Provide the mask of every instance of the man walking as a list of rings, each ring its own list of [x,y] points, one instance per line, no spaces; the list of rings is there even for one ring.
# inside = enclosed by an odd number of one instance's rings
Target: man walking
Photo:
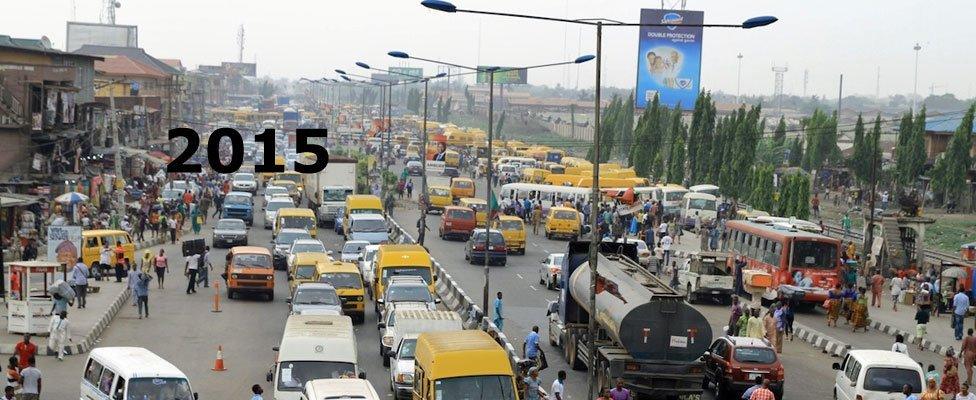
[[[500,331],[503,329],[503,325],[504,319],[502,311],[503,307],[502,301],[503,293],[499,291],[493,305],[495,315],[493,321],[494,323]]]
[[[72,342],[70,326],[70,322],[67,317],[67,311],[61,311],[60,314],[52,316],[49,325],[49,348],[55,352],[60,362],[64,360],[64,349],[71,340]]]
[[[542,214],[541,205],[536,205],[533,209],[531,215],[531,219],[533,227],[533,234],[538,235],[538,231],[542,218]]]
[[[959,341],[963,339],[963,327],[966,314],[970,305],[969,297],[965,294],[963,290],[958,290],[953,298],[952,303],[954,311],[953,318],[953,323],[955,339]]]
[[[20,400],[39,400],[42,386],[42,376],[40,371],[36,367],[36,361],[34,356],[31,356],[27,361],[27,366],[21,372],[20,382],[22,387]]]
[[[81,309],[86,307],[86,299],[88,283],[89,269],[85,264],[82,257],[79,257],[71,273],[71,282],[77,298],[78,308]]]
[[[186,258],[184,273],[188,278],[187,285],[186,294],[196,293],[196,288],[197,278],[201,256],[200,254],[192,254]]]
[[[151,278],[148,274],[138,271],[133,289],[132,288],[133,294],[136,298],[137,311],[139,315],[139,319],[143,319],[143,315],[147,318],[149,318],[148,298],[149,284]]]
[[[670,265],[671,255],[671,247],[673,243],[673,240],[669,234],[665,231],[661,239],[659,244],[662,249],[663,259],[665,265]],[[661,225],[666,227],[666,223]]]
[[[553,400],[565,400],[564,391],[565,391],[564,386],[567,375],[565,370],[561,370],[557,372],[557,378],[553,382],[551,386],[551,395]]]
[[[205,245],[205,250],[199,263],[199,269],[198,271],[199,279],[196,284],[203,283],[203,287],[208,288],[209,286],[209,271],[213,269],[212,265],[209,259],[210,251],[210,247]]]
[[[882,287],[883,289],[884,280],[883,276],[880,274],[880,270],[875,270],[874,274],[871,278],[870,285],[872,297],[871,305],[879,308],[881,307]]]
[[[523,345],[523,351],[525,358],[529,359],[534,361],[536,366],[539,366],[539,352],[540,354],[539,342],[540,338],[538,326],[533,326],[532,329],[526,337],[526,339]]]
[[[18,367],[23,370],[29,366],[28,360],[31,360],[37,353],[37,346],[30,342],[31,334],[27,333],[23,337],[23,341],[18,343],[15,347],[14,352],[18,358]]]

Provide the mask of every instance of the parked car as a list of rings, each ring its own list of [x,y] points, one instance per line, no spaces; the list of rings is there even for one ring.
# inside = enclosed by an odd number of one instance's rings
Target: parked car
[[[775,395],[777,399],[783,399],[783,394],[785,371],[774,348],[766,340],[747,337],[722,336],[715,340],[704,355],[705,366],[703,388],[708,388],[710,384],[714,384],[717,400],[739,395],[754,384],[758,376],[770,380],[770,389]]]
[[[901,393],[903,385],[907,384],[911,385],[913,393],[919,394],[924,384],[924,374],[920,365],[906,354],[883,350],[850,350],[841,363],[833,363],[832,367],[836,372],[833,390],[833,397],[840,400],[905,398],[900,395],[893,397],[895,393]]]
[[[244,246],[248,246],[248,231],[245,222],[241,219],[220,219],[216,224],[213,231],[211,242],[214,248],[232,247],[237,245]]]
[[[488,231],[479,228],[474,230],[467,242],[465,248],[465,258],[470,263],[476,265],[484,264],[486,256],[489,264],[498,264],[502,266],[506,265],[507,261],[507,249],[503,235],[497,230]],[[486,249],[486,234],[488,240]]]
[[[365,248],[371,244],[369,241],[361,240],[351,240],[345,242],[340,253],[340,260],[344,262],[358,263],[359,259],[362,255]]]
[[[335,289],[332,285],[325,283],[301,283],[295,290],[293,296],[287,299],[289,305],[290,313],[294,315],[342,315],[342,310],[341,301]]]
[[[291,228],[286,228],[281,230],[278,234],[272,241],[273,264],[275,269],[284,270],[287,268],[287,260],[292,244],[296,241],[302,239],[311,239],[311,235],[307,230]]]
[[[562,264],[565,254],[563,253],[552,253],[540,261],[539,278],[539,283],[544,285],[548,289],[552,289],[561,288],[562,280]]]

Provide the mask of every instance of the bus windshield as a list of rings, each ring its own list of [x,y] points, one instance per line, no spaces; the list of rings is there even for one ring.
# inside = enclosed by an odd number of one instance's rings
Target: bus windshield
[[[190,390],[189,384],[185,378],[134,378],[129,381],[127,390],[126,399],[132,400],[157,399],[192,400],[193,396]]]
[[[330,378],[334,379],[348,377],[355,377],[355,367],[352,363],[342,362],[312,361],[290,361],[286,362],[281,362],[278,374],[278,391],[301,391],[307,381],[315,379],[326,378]]]
[[[359,274],[351,273],[322,273],[319,278],[319,282],[332,284],[331,285],[336,288],[343,288],[360,289],[363,287],[361,278]]]
[[[292,217],[281,217],[281,227],[284,228],[311,229],[314,225],[314,222],[312,218],[305,216],[296,216]]]
[[[352,190],[348,189],[324,189],[324,201],[345,201],[347,195],[352,194]]]
[[[444,399],[468,400],[494,399],[501,400],[514,400],[514,389],[512,386],[512,378],[509,376],[494,375],[490,376],[472,376],[441,379],[434,382],[434,393],[442,394]]]
[[[836,245],[832,243],[807,241],[794,241],[793,244],[791,266],[801,268],[809,268],[832,269],[837,267],[838,254]]]
[[[716,210],[716,200],[700,199],[690,199],[688,207],[690,209],[696,209],[714,211]]]

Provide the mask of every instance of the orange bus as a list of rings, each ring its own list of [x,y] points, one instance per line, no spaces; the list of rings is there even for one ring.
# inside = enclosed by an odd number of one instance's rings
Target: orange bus
[[[795,298],[805,303],[821,304],[827,297],[827,291],[841,281],[841,240],[805,231],[741,220],[732,220],[725,223],[726,239],[723,243],[722,250],[734,254],[730,261],[739,260],[745,262],[744,269],[759,269],[772,275],[772,284],[763,295],[763,300],[773,300],[779,296],[781,285],[793,286],[789,292],[796,292],[796,286],[803,286],[793,278],[799,272],[811,281],[810,287],[801,287],[802,298]],[[735,271],[736,283],[741,282],[741,273],[732,265],[729,269]]]

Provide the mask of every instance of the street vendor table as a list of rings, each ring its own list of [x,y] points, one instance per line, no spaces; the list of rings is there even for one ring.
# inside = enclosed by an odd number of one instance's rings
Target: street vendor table
[[[9,283],[6,287],[6,293],[8,316],[8,333],[47,333],[54,301],[47,287],[58,279],[66,280],[66,269],[61,264],[45,261],[19,261],[9,263]]]

